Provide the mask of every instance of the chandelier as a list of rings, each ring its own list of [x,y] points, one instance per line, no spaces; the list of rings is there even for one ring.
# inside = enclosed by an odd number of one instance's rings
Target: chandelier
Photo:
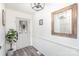
[[[32,3],[31,5],[32,9],[36,11],[40,11],[40,10],[44,9],[45,5],[45,3]]]

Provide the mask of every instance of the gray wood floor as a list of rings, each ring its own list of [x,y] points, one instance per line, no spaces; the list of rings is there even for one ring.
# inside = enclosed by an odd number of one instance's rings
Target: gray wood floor
[[[39,53],[37,49],[32,46],[29,46],[15,51],[14,50],[14,55],[12,56],[45,56],[41,53]]]

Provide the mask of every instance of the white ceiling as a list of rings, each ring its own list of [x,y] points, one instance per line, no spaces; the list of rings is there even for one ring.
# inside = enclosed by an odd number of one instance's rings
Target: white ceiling
[[[5,7],[10,9],[17,10],[23,12],[31,13],[35,12],[31,7],[31,3],[5,3]]]

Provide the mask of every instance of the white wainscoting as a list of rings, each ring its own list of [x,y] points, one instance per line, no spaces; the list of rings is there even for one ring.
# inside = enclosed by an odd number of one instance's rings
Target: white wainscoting
[[[33,41],[33,46],[36,48],[45,55],[50,56],[64,56],[62,55],[67,56],[78,56],[79,54],[79,49],[77,48],[65,45],[62,44],[57,42],[53,41],[50,40],[45,38],[42,36],[40,37],[38,36],[33,38],[35,38]]]

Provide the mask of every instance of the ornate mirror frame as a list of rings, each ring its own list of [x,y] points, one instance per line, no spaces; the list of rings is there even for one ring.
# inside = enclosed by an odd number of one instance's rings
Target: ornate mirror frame
[[[54,12],[51,14],[52,20],[52,28],[51,26],[52,30],[52,34],[55,35],[63,36],[73,38],[77,38],[77,15],[78,11],[77,13],[78,8],[77,10],[77,4],[75,2],[75,4],[68,6],[59,10]],[[71,33],[67,33],[63,32],[64,33],[60,32],[55,32],[55,20],[59,20],[56,18],[55,19],[55,15],[60,14],[58,13],[62,13],[68,10],[71,10],[71,14],[72,12],[71,17]],[[61,18],[63,18],[62,16]],[[58,17],[58,16],[57,15],[57,17]],[[67,18],[66,17],[66,19],[67,19]],[[69,18],[69,20],[70,20],[70,19]]]

